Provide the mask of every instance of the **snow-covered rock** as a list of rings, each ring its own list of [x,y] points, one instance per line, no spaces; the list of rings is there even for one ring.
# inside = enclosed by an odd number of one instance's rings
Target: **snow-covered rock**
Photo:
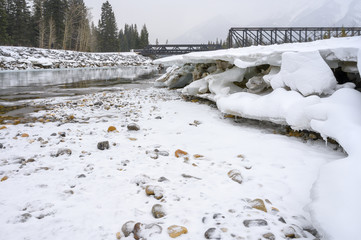
[[[0,46],[0,70],[14,70],[37,69],[48,68],[52,69],[67,68],[80,68],[89,67],[87,68],[106,67],[130,66],[147,65],[152,64],[152,62],[149,58],[138,55],[135,53],[96,53],[80,52],[64,50],[58,50],[22,47],[10,47]]]

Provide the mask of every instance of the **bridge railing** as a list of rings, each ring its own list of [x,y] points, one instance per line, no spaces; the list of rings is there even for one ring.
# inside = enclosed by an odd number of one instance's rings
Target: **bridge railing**
[[[239,47],[245,47],[253,45],[267,45],[284,43],[303,42],[308,42],[323,39],[327,39],[333,37],[338,37],[361,36],[361,27],[289,27],[291,28],[283,27],[277,28],[232,28],[229,30],[228,41],[228,48]]]
[[[133,51],[138,52],[141,54],[145,56],[167,55],[174,55],[190,53],[190,52],[205,51],[217,50],[222,48],[222,45],[218,44],[168,44],[164,45],[149,45],[144,48],[144,49],[135,50]]]

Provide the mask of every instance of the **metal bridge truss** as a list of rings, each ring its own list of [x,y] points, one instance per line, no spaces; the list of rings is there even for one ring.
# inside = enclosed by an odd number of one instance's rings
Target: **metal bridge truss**
[[[333,37],[361,36],[361,27],[316,27],[300,27],[298,28],[232,28],[229,30],[228,43],[228,48],[241,47],[245,47],[253,45],[265,45],[285,43],[302,42],[308,42],[323,39],[327,39]]]
[[[144,48],[145,49],[138,50],[134,50],[144,56],[174,55],[190,53],[191,52],[206,51],[217,50],[222,48],[222,46],[217,44],[178,44],[170,45],[172,44],[169,44],[165,45],[149,45]]]

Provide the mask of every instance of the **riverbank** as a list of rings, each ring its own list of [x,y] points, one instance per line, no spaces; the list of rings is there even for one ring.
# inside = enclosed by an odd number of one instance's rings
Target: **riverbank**
[[[358,144],[361,140],[361,117],[359,109],[361,108],[361,95],[360,91],[361,83],[361,37],[352,37],[348,38],[334,38],[312,42],[275,45],[222,50],[218,51],[193,53],[156,60],[155,62],[171,66],[164,75],[157,80],[155,85],[159,87],[182,88],[182,95],[207,99],[214,102],[222,113],[239,117],[271,122],[290,126],[294,130],[310,130],[319,133],[324,139],[331,138],[337,141],[345,150],[348,156],[342,160],[329,162],[320,169],[318,177],[309,193],[312,200],[307,208],[311,215],[313,222],[323,233],[325,239],[341,240],[346,239],[352,239],[358,236],[358,224],[361,220],[361,208],[358,203],[360,194],[353,189],[361,189],[361,178],[359,173],[361,169],[360,160],[361,152]]]
[[[18,70],[41,69],[56,69],[79,68],[94,68],[109,67],[132,66],[151,65],[153,64],[151,59],[134,53],[96,53],[80,52],[65,50],[44,49],[25,47],[14,47],[0,46],[0,70]]]
[[[281,239],[294,236],[313,240],[319,234],[311,222],[310,215],[304,208],[310,201],[309,193],[322,165],[344,157],[344,153],[332,150],[321,141],[309,140],[305,142],[301,139],[274,134],[272,129],[260,125],[256,127],[244,121],[241,125],[232,119],[224,117],[213,105],[184,101],[178,91],[148,88],[144,89],[124,89],[117,92],[105,92],[82,96],[33,100],[33,105],[47,106],[47,109],[30,115],[35,119],[33,123],[0,125],[1,156],[0,161],[0,210],[1,236],[8,239],[66,239],[70,238],[85,239],[134,239],[134,234],[150,239],[169,239],[172,231],[167,229],[174,225],[179,239]]]

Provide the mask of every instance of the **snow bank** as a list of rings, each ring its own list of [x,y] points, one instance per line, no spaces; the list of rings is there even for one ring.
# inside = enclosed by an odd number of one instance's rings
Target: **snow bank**
[[[327,164],[322,169],[311,194],[313,201],[310,205],[310,211],[315,221],[328,239],[354,239],[358,234],[358,228],[361,221],[361,206],[356,202],[361,195],[357,189],[361,189],[360,164],[361,151],[358,146],[361,141],[361,93],[353,88],[361,86],[360,72],[361,68],[361,37],[323,40],[309,43],[301,43],[254,47],[195,53],[161,59],[154,62],[169,65],[174,64],[180,67],[184,64],[192,64],[196,67],[193,73],[194,78],[192,82],[182,90],[183,94],[209,99],[215,102],[220,110],[224,113],[254,119],[265,120],[281,124],[286,124],[297,130],[310,130],[320,133],[324,138],[329,137],[338,141],[349,155],[348,158]],[[213,72],[205,70],[217,65],[217,70]],[[219,67],[221,62],[226,62],[227,67],[223,68]]]
[[[10,47],[0,46],[0,70],[15,70],[36,69],[47,68],[54,69],[65,68],[102,67],[133,66],[153,64],[149,58],[138,55],[135,53],[95,53],[81,52],[62,50],[43,49],[23,47]]]

